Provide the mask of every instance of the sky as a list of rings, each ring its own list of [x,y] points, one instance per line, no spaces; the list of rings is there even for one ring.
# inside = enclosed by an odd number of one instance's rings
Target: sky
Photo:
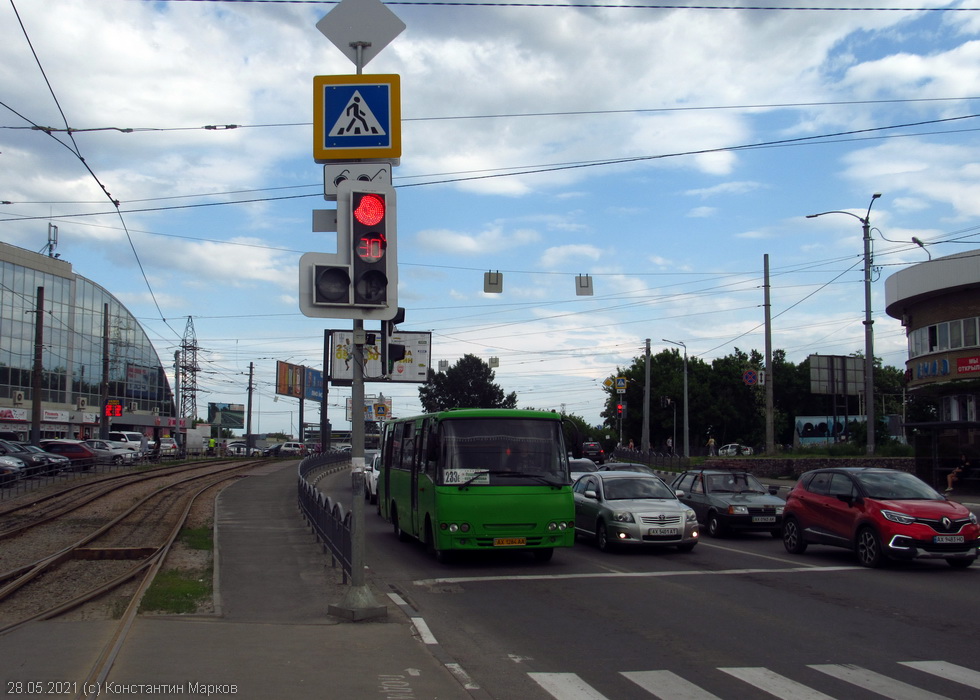
[[[980,246],[980,0],[784,0],[779,2],[545,3],[539,4],[404,2],[387,5],[407,27],[365,65],[363,73],[400,75],[403,152],[391,175],[397,194],[398,305],[407,309],[401,330],[432,332],[432,363],[457,361],[466,353],[497,361],[496,382],[523,407],[565,411],[598,426],[606,397],[601,383],[644,352],[676,348],[702,360],[765,348],[763,268],[769,258],[773,347],[797,364],[813,353],[847,355],[864,351],[863,217],[870,216],[875,354],[888,366],[903,367],[908,353],[903,328],[885,314],[884,279],[907,266]],[[57,255],[117,297],[139,319],[167,367],[191,324],[199,350],[198,414],[210,403],[246,403],[249,367],[255,367],[252,431],[297,433],[298,400],[274,395],[276,360],[323,369],[323,330],[351,330],[351,320],[306,317],[298,308],[299,259],[305,252],[336,252],[335,234],[312,231],[312,210],[333,207],[323,199],[323,168],[313,160],[313,77],[356,74],[356,66],[314,26],[336,3],[278,1],[4,0],[0,13],[0,241],[46,253],[49,223],[58,227]],[[420,412],[417,383],[367,383],[365,393],[391,396],[394,416]],[[327,413],[335,428],[344,428],[347,388],[330,387]],[[503,294],[483,293],[486,271],[503,274]],[[576,276],[591,276],[594,295],[576,295]],[[317,422],[317,406],[306,403],[305,420]]]

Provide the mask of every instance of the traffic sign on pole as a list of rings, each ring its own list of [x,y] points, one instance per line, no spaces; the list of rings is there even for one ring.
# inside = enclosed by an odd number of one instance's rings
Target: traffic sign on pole
[[[362,159],[399,159],[401,151],[400,76],[396,74],[376,75],[358,75],[314,76],[314,160],[319,163],[339,160]]]

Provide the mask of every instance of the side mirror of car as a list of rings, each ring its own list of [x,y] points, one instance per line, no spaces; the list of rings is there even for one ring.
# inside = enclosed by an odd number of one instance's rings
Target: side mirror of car
[[[845,503],[850,506],[854,505],[855,499],[853,495],[849,494],[838,494],[837,499]]]
[[[586,490],[583,495],[587,498],[598,500],[598,496],[596,491],[589,489],[591,490]]]
[[[686,495],[684,491],[680,489],[676,489],[674,492],[677,498],[682,498]]]
[[[769,485],[768,489],[770,495],[774,495],[774,496],[778,495],[778,494],[780,487],[777,485]]]

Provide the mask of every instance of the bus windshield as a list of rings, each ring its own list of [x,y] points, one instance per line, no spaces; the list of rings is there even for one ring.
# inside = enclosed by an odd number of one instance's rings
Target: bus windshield
[[[558,421],[505,418],[473,418],[469,419],[446,420],[441,423],[441,453],[439,483],[443,485],[471,486],[490,485],[543,485],[560,486],[569,484],[567,458],[562,447],[563,443]]]

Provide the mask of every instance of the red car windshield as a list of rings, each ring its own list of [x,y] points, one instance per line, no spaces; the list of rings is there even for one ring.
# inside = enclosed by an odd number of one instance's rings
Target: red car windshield
[[[925,483],[913,475],[905,472],[879,472],[872,471],[855,474],[867,497],[880,500],[945,500],[941,495]]]

